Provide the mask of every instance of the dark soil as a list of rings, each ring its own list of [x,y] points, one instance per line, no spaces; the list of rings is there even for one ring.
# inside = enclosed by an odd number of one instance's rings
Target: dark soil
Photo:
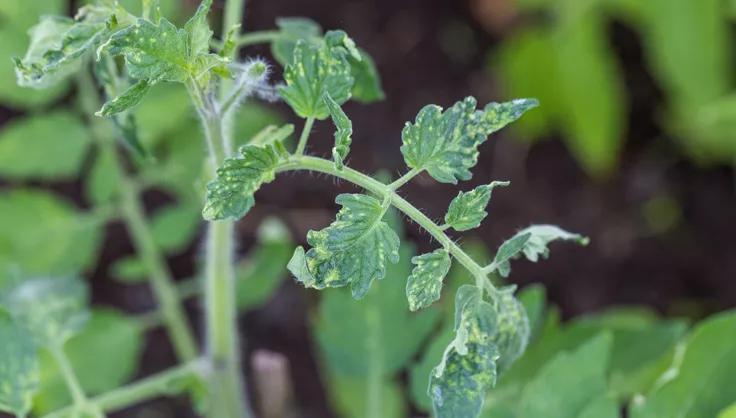
[[[641,304],[655,307],[663,313],[697,315],[736,306],[736,249],[730,242],[736,234],[736,222],[727,222],[736,212],[736,193],[732,168],[698,166],[684,158],[656,120],[662,97],[643,63],[638,36],[621,25],[611,26],[611,39],[624,67],[630,100],[630,129],[618,173],[611,180],[594,182],[579,168],[557,137],[530,148],[502,131],[484,146],[472,180],[462,185],[465,190],[493,179],[512,179],[513,187],[494,193],[487,223],[470,234],[494,249],[506,237],[530,223],[552,223],[590,236],[590,246],[555,245],[552,259],[535,264],[521,262],[514,266],[513,282],[523,285],[538,282],[546,285],[550,299],[568,317],[620,304]],[[427,102],[447,106],[466,95],[475,95],[481,102],[508,99],[486,66],[486,54],[503,35],[503,30],[492,36],[475,20],[464,1],[438,0],[250,0],[244,27],[254,30],[269,29],[277,16],[309,16],[328,28],[343,28],[375,58],[388,99],[375,105],[350,104],[346,110],[353,120],[355,132],[349,165],[369,173],[383,168],[396,175],[405,169],[399,149],[401,127]],[[285,354],[290,363],[299,417],[333,417],[320,382],[320,374],[308,327],[316,295],[288,281],[267,306],[245,316],[240,325],[248,353],[261,348]],[[242,252],[247,251],[259,219],[267,213],[282,215],[298,238],[303,240],[307,229],[326,225],[335,209],[334,195],[354,188],[320,176],[287,175],[262,190],[255,213],[240,224]],[[114,304],[130,311],[143,311],[154,305],[147,289],[118,285],[104,277],[110,260],[132,250],[124,229],[118,225],[110,226],[101,264],[92,280],[95,302]],[[433,218],[440,218],[457,189],[422,178],[405,187],[404,195]],[[653,233],[641,211],[645,201],[666,191],[680,205],[680,221],[664,232]],[[163,332],[151,332],[140,373],[141,377],[171,365],[175,359]],[[170,260],[177,277],[190,277],[199,248],[194,245],[188,253]],[[327,124],[317,124],[311,151],[328,155],[333,133]],[[189,406],[186,400],[149,402],[166,416],[187,417]],[[462,47],[453,52],[442,48],[441,35],[454,27],[461,27]],[[432,248],[427,235],[407,224],[408,233],[423,250]],[[79,198],[78,185],[60,185],[61,190]],[[200,306],[189,306],[195,324],[201,319]],[[113,417],[141,416],[137,407]],[[268,56],[268,49],[255,47],[252,53]],[[152,192],[148,199],[152,205],[161,198]]]

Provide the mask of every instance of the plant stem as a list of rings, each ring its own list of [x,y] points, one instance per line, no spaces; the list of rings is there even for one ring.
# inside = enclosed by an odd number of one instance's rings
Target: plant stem
[[[95,417],[100,418],[104,417],[104,415],[97,406],[90,402],[85,393],[80,383],[68,358],[61,345],[57,345],[49,348],[50,352],[58,366],[68,388],[73,400],[73,406],[75,410],[92,413]]]
[[[247,46],[262,43],[272,42],[279,39],[281,37],[281,33],[276,30],[272,30],[268,31],[260,31],[248,33],[241,36],[236,41],[237,45],[242,46]]]
[[[196,377],[202,373],[202,366],[201,361],[193,361],[145,378],[141,380],[116,389],[88,400],[89,404],[95,405],[101,411],[110,412],[121,409],[164,394],[174,394],[177,387],[173,384],[191,377]],[[66,418],[72,416],[75,407],[67,407],[46,415],[42,418]]]
[[[303,155],[315,120],[313,116],[306,119],[306,120],[302,131],[299,140],[295,153],[298,156]]]
[[[100,118],[91,118],[92,132],[96,137],[99,146],[108,151],[114,158],[115,169],[120,175],[120,195],[123,218],[136,248],[150,274],[150,280],[154,294],[161,308],[168,332],[178,356],[183,360],[191,360],[197,356],[197,346],[187,321],[186,314],[180,305],[173,278],[156,244],[145,216],[145,212],[134,181],[127,173],[114,144],[114,132],[110,123]],[[101,106],[90,75],[87,71],[82,71],[78,79],[78,83],[82,105],[86,114],[92,114]]]
[[[276,172],[300,170],[311,170],[335,176],[355,184],[383,198],[388,198],[392,205],[427,231],[461,264],[475,277],[477,287],[495,292],[495,288],[484,272],[482,267],[477,263],[445,233],[443,229],[410,203],[401,197],[387,185],[380,182],[369,176],[348,167],[337,170],[332,161],[316,157],[295,155],[278,167]]]
[[[422,169],[413,168],[402,176],[396,180],[392,183],[388,185],[388,188],[392,190],[397,190],[412,179],[417,175],[421,173]]]

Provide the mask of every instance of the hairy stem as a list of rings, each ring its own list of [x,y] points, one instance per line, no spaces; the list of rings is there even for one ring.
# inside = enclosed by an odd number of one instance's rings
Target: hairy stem
[[[100,147],[110,152],[114,157],[115,170],[120,174],[120,195],[123,218],[137,251],[149,273],[154,294],[160,306],[167,329],[178,357],[183,360],[191,360],[197,356],[197,347],[185,313],[180,304],[173,278],[156,244],[146,218],[144,209],[134,181],[126,172],[124,165],[114,146],[114,131],[110,123],[100,118],[91,119],[93,133]],[[78,79],[82,105],[86,114],[93,114],[101,105],[89,73],[83,71]]]
[[[173,368],[148,377],[141,380],[100,395],[88,400],[90,404],[96,406],[100,411],[111,412],[163,395],[173,395],[176,388],[175,382],[182,382],[189,378],[198,376],[202,374],[202,361],[194,361]],[[73,416],[75,407],[67,407],[46,415],[42,418],[68,418]]]
[[[295,153],[296,156],[303,155],[306,148],[307,143],[315,120],[313,117],[308,117],[305,121],[302,132],[300,136],[298,144]]]
[[[482,267],[477,263],[445,233],[443,229],[410,203],[397,194],[390,186],[376,180],[369,176],[348,167],[344,167],[340,170],[336,169],[333,162],[325,159],[301,155],[296,155],[280,165],[276,172],[302,170],[315,171],[331,175],[353,183],[371,192],[384,199],[388,198],[392,205],[427,231],[461,264],[475,277],[477,287],[495,292],[495,288],[485,274]]]

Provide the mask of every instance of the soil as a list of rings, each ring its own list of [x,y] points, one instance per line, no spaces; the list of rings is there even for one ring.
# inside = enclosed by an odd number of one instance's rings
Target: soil
[[[513,187],[494,193],[487,223],[470,234],[493,248],[518,229],[532,223],[552,223],[590,236],[591,243],[586,249],[570,245],[554,245],[552,258],[536,264],[517,263],[511,280],[517,284],[544,283],[550,299],[568,317],[622,304],[640,304],[654,307],[662,313],[697,316],[736,306],[736,251],[730,241],[736,234],[736,223],[726,222],[736,211],[736,196],[733,171],[730,167],[701,167],[684,158],[659,124],[656,112],[661,106],[662,95],[643,62],[638,35],[617,23],[610,28],[612,44],[623,65],[630,99],[629,129],[619,171],[608,181],[592,181],[577,165],[558,138],[552,136],[531,147],[502,131],[484,146],[472,180],[462,185],[464,190],[493,179],[511,179]],[[395,175],[405,169],[399,151],[401,127],[427,102],[446,106],[467,95],[475,95],[480,102],[506,99],[502,89],[487,68],[487,54],[503,36],[505,28],[492,34],[484,30],[464,1],[438,0],[266,0],[249,2],[244,27],[254,30],[271,28],[277,16],[309,16],[328,28],[344,28],[376,61],[387,97],[384,102],[370,105],[351,104],[345,109],[354,121],[355,132],[349,165],[368,173],[382,168]],[[267,306],[246,315],[240,323],[246,359],[257,348],[282,353],[289,361],[298,417],[334,417],[321,385],[319,366],[308,327],[317,295],[288,280]],[[246,253],[259,220],[268,212],[283,216],[298,239],[303,240],[307,229],[325,226],[335,210],[334,195],[355,188],[320,176],[287,175],[262,190],[255,213],[239,224],[240,250]],[[133,312],[141,312],[155,305],[146,287],[119,286],[105,277],[110,261],[132,250],[123,226],[109,226],[101,263],[92,279],[95,302],[109,303]],[[431,216],[439,219],[457,189],[422,177],[401,190],[406,197]],[[674,198],[679,208],[679,221],[665,231],[654,231],[641,212],[646,201],[663,192]],[[174,363],[173,353],[162,331],[150,332],[139,375],[144,376]],[[111,417],[191,416],[187,400],[153,402],[122,412]],[[195,245],[187,252],[170,260],[176,277],[190,277],[199,248]],[[329,155],[332,129],[321,123],[313,136],[312,152]],[[423,250],[432,248],[427,235],[418,231],[415,225],[407,225],[407,233]],[[78,183],[54,186],[71,197],[82,199]],[[442,47],[445,36],[454,36],[463,46],[454,52]],[[201,319],[201,307],[191,303],[188,307],[196,324]],[[250,52],[269,57],[268,49],[255,46]],[[162,198],[153,192],[145,197],[152,206]],[[150,406],[161,412],[151,415]],[[11,115],[6,110],[0,120]]]

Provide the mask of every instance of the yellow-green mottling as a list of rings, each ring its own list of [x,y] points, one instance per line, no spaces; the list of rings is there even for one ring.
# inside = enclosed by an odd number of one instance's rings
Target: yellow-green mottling
[[[410,310],[415,311],[428,306],[440,298],[444,278],[449,270],[451,265],[451,260],[448,252],[444,249],[438,249],[433,252],[413,257],[412,262],[415,266],[407,281],[406,289],[406,293],[409,304]]]
[[[460,192],[452,201],[445,216],[445,223],[457,231],[465,231],[478,227],[482,221],[487,215],[485,209],[491,199],[492,191],[496,186],[509,186],[509,182],[495,181],[487,185],[482,185],[468,192]]]
[[[359,299],[365,295],[373,281],[384,278],[388,262],[394,263],[398,262],[399,237],[382,218],[386,210],[380,201],[370,196],[359,194],[340,194],[335,202],[343,206],[333,223],[325,229],[318,231],[309,231],[307,241],[313,247],[305,252],[302,247],[298,247],[288,265],[289,271],[306,287],[321,289],[328,287],[341,287],[349,285],[354,298]]]
[[[524,307],[516,298],[511,291],[503,290],[497,294],[493,301],[497,319],[496,330],[492,335],[490,341],[497,347],[499,354],[499,358],[497,362],[498,373],[503,373],[510,367],[512,363],[524,353],[530,337],[530,326],[528,316]]]
[[[4,312],[0,310],[0,411],[11,413],[21,417],[26,416],[31,407],[32,399],[39,385],[40,372],[36,355],[36,348],[30,335],[18,325]]]
[[[431,398],[435,417],[440,418],[471,418],[479,416],[486,393],[495,383],[497,374],[496,364],[499,354],[491,339],[496,327],[496,316],[492,305],[479,299],[479,293],[465,292],[468,297],[464,299],[458,291],[457,303],[464,304],[459,310],[461,316],[457,331],[464,335],[463,350],[459,350],[453,342],[448,348],[441,364],[434,368],[430,376],[428,394]]]
[[[273,181],[275,174],[275,168],[285,154],[285,151],[279,142],[261,147],[250,145],[245,146],[240,149],[241,158],[232,158],[225,160],[224,164],[217,170],[217,178],[207,185],[206,202],[202,213],[206,220],[240,219],[247,213],[254,204],[253,194],[265,183]]]
[[[47,346],[59,346],[80,331],[89,318],[88,303],[88,291],[85,283],[77,278],[61,278],[51,277],[25,280],[2,294],[2,305],[18,324],[29,331],[38,345]]]
[[[477,110],[477,101],[472,97],[468,97],[445,110],[435,105],[428,105],[421,109],[413,123],[407,122],[402,132],[403,143],[401,150],[407,165],[414,169],[425,170],[438,182],[456,184],[458,180],[468,180],[473,176],[469,170],[477,163],[478,153],[477,147],[487,140],[488,136],[519,118],[526,111],[536,106],[538,102],[532,99],[520,99],[503,103],[490,103],[482,110]]]
[[[343,162],[349,151],[351,143],[351,138],[353,131],[352,122],[344,112],[338,103],[336,103],[329,94],[329,92],[325,92],[323,98],[324,101],[327,106],[333,122],[336,128],[335,137],[335,144],[332,150],[332,155],[337,169],[343,168]]]
[[[279,88],[279,92],[284,99],[300,117],[307,118],[326,119],[330,113],[323,97],[326,92],[339,106],[347,101],[350,97],[354,79],[351,73],[351,68],[347,58],[350,53],[348,46],[355,45],[345,41],[348,37],[341,38],[335,35],[338,31],[326,33],[324,41],[317,45],[302,39],[298,40],[294,48],[291,62],[287,64],[283,74],[286,85]],[[343,39],[338,44],[334,39]]]

